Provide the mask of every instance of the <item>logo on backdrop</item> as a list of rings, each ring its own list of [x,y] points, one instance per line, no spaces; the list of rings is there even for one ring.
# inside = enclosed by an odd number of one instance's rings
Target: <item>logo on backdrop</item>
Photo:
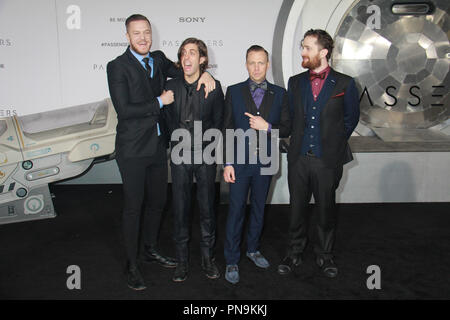
[[[165,40],[161,40],[161,46],[164,47],[168,48],[177,47],[177,48],[181,45],[184,40],[183,38],[182,40],[176,39],[163,39]],[[224,45],[224,41],[221,39],[214,40],[210,39],[206,40],[202,39],[208,47],[223,47]]]
[[[206,17],[179,17],[178,20],[179,23],[204,23],[206,19]]]
[[[125,23],[126,19],[125,17],[110,17],[109,20],[109,22],[113,23],[117,23],[117,22],[121,23]]]
[[[0,46],[5,46],[7,47],[12,46],[12,41],[10,39],[6,39],[0,38]]]
[[[13,108],[4,108],[0,107],[0,117],[5,117],[16,116],[18,115],[17,110],[16,110]]]

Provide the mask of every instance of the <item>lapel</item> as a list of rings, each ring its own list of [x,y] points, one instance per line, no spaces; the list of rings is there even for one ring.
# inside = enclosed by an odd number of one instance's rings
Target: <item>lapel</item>
[[[301,105],[301,109],[299,110],[303,111],[303,114],[306,114],[307,98],[311,94],[312,90],[311,85],[309,79],[309,72],[304,72],[299,79],[299,84],[300,90],[298,90],[295,94],[299,95],[297,96],[299,102],[300,100]]]
[[[326,79],[321,91],[319,94],[317,101],[324,101],[322,109],[326,106],[336,85],[336,80],[335,73],[333,69],[330,69],[330,71],[327,78]]]
[[[204,111],[206,107],[207,103],[207,99],[205,99],[204,85],[203,84],[200,88],[200,89],[198,92],[198,114],[201,120],[202,118],[203,120]],[[209,98],[212,94],[212,91],[208,96]],[[196,90],[195,88],[194,90]]]
[[[180,123],[181,119],[181,107],[183,102],[186,98],[187,91],[185,87],[183,81],[185,81],[181,78],[174,80],[178,82],[178,84],[176,87],[177,89],[175,93],[175,103],[176,117],[175,117],[177,125]]]
[[[155,81],[159,81],[160,83],[161,88],[164,88],[164,82],[165,78],[163,78],[160,74],[161,72],[159,60],[156,58],[152,52],[150,52],[150,56],[153,60],[153,78]]]
[[[260,113],[261,116],[267,121],[274,100],[275,94],[273,86],[271,83],[267,82],[268,86],[267,90],[265,93],[259,109]]]
[[[138,74],[142,78],[142,84],[143,82],[146,87],[146,88],[151,95],[154,96],[153,90],[152,89],[150,85],[149,79],[147,77],[145,68],[142,65],[131,52],[129,46],[126,51],[126,53],[128,57],[130,62],[134,67],[137,70]]]
[[[249,80],[248,80],[244,82],[243,81],[241,89],[244,100],[244,104],[247,112],[253,114],[255,109],[257,109],[252,97],[251,94],[249,86]]]

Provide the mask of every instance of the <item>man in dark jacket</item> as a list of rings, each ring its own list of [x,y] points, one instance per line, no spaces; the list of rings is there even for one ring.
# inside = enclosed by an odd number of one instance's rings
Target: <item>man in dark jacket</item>
[[[287,255],[278,268],[279,274],[288,274],[302,263],[302,254],[307,244],[309,221],[308,205],[313,194],[318,215],[316,254],[316,262],[326,276],[335,277],[338,271],[332,252],[335,240],[337,214],[335,206],[335,193],[343,173],[343,165],[353,159],[347,142],[359,120],[359,98],[354,79],[348,76],[335,71],[327,64],[333,50],[333,41],[330,35],[322,30],[309,30],[305,34],[302,44],[302,66],[309,70],[290,78],[288,84],[288,93],[292,122],[292,129],[288,157],[288,182],[290,195],[291,213]]]
[[[200,220],[201,237],[200,246],[202,258],[202,267],[207,277],[211,279],[219,278],[219,271],[215,263],[213,251],[215,242],[216,220],[214,207],[216,168],[215,162],[205,162],[203,153],[206,145],[203,141],[203,135],[207,130],[214,129],[219,133],[222,127],[224,98],[220,82],[216,80],[216,89],[205,98],[201,91],[197,92],[196,88],[200,77],[208,66],[208,54],[206,45],[203,41],[195,38],[188,38],[181,45],[178,52],[178,64],[182,67],[184,74],[183,78],[172,79],[166,84],[166,89],[174,92],[174,103],[165,109],[165,118],[169,133],[172,137],[171,165],[174,224],[176,248],[177,265],[172,281],[179,282],[186,280],[188,273],[189,252],[188,248],[189,236],[189,224],[193,178],[195,177]],[[176,129],[182,137],[183,148],[172,134]]]
[[[146,286],[137,266],[138,246],[141,210],[145,199],[145,212],[143,234],[145,249],[143,256],[143,262],[156,262],[166,267],[176,267],[176,262],[160,254],[157,249],[157,238],[162,214],[166,199],[168,173],[166,149],[167,139],[161,116],[161,108],[173,102],[173,91],[162,91],[167,77],[181,77],[183,73],[160,51],[150,52],[152,41],[152,32],[149,20],[144,16],[136,14],[127,18],[125,23],[129,45],[125,53],[108,63],[107,71],[109,90],[118,118],[115,148],[117,162],[123,182],[124,203],[123,216],[123,230],[127,259],[127,282],[129,287],[135,290],[144,290]],[[199,81],[199,85],[207,81],[205,91],[210,92],[215,84],[214,79],[206,72],[205,77]]]

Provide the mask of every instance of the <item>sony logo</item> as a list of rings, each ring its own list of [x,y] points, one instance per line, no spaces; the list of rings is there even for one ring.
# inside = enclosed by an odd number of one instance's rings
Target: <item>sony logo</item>
[[[179,23],[204,23],[206,18],[207,17],[179,17]]]

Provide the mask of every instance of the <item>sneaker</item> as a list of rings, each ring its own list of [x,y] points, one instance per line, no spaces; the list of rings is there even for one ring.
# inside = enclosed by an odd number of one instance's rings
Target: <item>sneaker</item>
[[[225,278],[227,281],[233,284],[235,284],[239,282],[239,269],[237,265],[227,265],[226,267]]]
[[[246,254],[249,259],[254,262],[256,266],[266,269],[271,265],[269,263],[259,251],[256,252],[252,253],[248,253]]]

